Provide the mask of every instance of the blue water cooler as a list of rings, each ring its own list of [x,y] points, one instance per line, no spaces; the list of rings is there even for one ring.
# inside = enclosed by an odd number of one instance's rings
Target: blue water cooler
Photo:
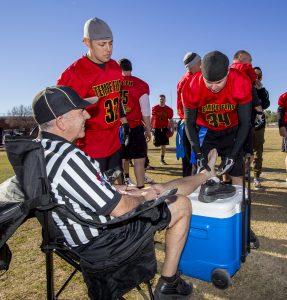
[[[218,199],[211,203],[205,203],[198,201],[198,197],[199,189],[189,196],[192,203],[192,215],[188,237],[180,260],[179,267],[183,274],[195,278],[209,282],[213,282],[216,287],[223,289],[227,288],[231,282],[231,277],[239,270],[241,265],[249,251],[248,243],[249,235],[249,213],[242,187],[236,185],[236,192],[234,196],[226,199]]]

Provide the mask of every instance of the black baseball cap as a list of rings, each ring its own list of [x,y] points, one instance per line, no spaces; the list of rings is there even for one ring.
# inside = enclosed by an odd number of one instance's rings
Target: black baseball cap
[[[227,56],[219,51],[213,51],[208,53],[203,57],[201,67],[203,77],[207,80],[211,82],[213,82],[218,81],[222,79],[227,75],[229,66],[229,60]]]
[[[40,124],[50,121],[74,109],[82,109],[91,105],[91,103],[83,99],[71,88],[66,86],[54,86],[48,87],[38,93],[35,97],[32,104],[33,115],[37,123]]]

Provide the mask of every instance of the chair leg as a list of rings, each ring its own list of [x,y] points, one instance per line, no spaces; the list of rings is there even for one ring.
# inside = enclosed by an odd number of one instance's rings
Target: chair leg
[[[150,298],[150,300],[154,300],[154,297],[152,289],[151,281],[149,281],[145,283],[147,284],[147,285]]]
[[[67,279],[60,289],[57,293],[55,299],[58,299],[59,296],[68,284],[78,270],[76,269],[74,269],[74,270]]]
[[[148,281],[144,283],[147,285],[147,286],[150,300],[154,300],[154,297],[152,289],[151,281]],[[139,285],[136,287],[139,292],[143,291],[142,290],[140,286]]]
[[[46,273],[47,291],[47,300],[55,300],[54,293],[54,289],[53,264],[53,254],[50,250],[49,252],[46,252]]]

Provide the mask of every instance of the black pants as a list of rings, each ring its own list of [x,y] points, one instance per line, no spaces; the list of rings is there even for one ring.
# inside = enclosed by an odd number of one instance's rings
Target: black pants
[[[191,151],[192,151],[190,143],[186,135],[186,132],[184,127],[183,129],[183,143],[185,155],[182,159],[182,176],[185,177],[193,175],[195,175],[197,171],[197,165],[190,162],[191,156]]]

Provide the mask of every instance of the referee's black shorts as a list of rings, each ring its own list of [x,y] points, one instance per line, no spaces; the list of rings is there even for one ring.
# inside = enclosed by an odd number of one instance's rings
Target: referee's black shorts
[[[158,147],[164,145],[169,145],[169,139],[167,135],[168,131],[168,128],[155,128],[153,134],[153,142],[154,146]]]
[[[201,148],[203,154],[207,155],[211,149],[216,148],[218,155],[222,158],[230,157],[235,142],[238,129],[238,125],[234,127],[220,131],[216,131],[208,129],[203,140]],[[229,175],[236,177],[243,176],[243,148],[236,158],[235,163],[233,167],[229,173]]]
[[[139,124],[139,126],[130,129],[129,139],[129,143],[127,146],[123,145],[122,148],[122,158],[125,159],[134,159],[145,158],[147,155],[147,144],[146,139],[144,133],[145,131],[143,126]]]
[[[104,229],[99,229],[100,235],[96,237],[89,242],[73,249],[80,257],[80,263],[83,276],[88,288],[89,299],[102,299],[106,300],[113,299],[119,299],[120,296],[139,284],[144,279],[149,280],[154,277],[154,273],[156,273],[156,261],[153,237],[156,231],[164,229],[169,225],[171,218],[171,214],[167,204],[164,202],[150,209],[143,210],[139,216],[135,216],[127,220],[123,224],[108,226]]]

